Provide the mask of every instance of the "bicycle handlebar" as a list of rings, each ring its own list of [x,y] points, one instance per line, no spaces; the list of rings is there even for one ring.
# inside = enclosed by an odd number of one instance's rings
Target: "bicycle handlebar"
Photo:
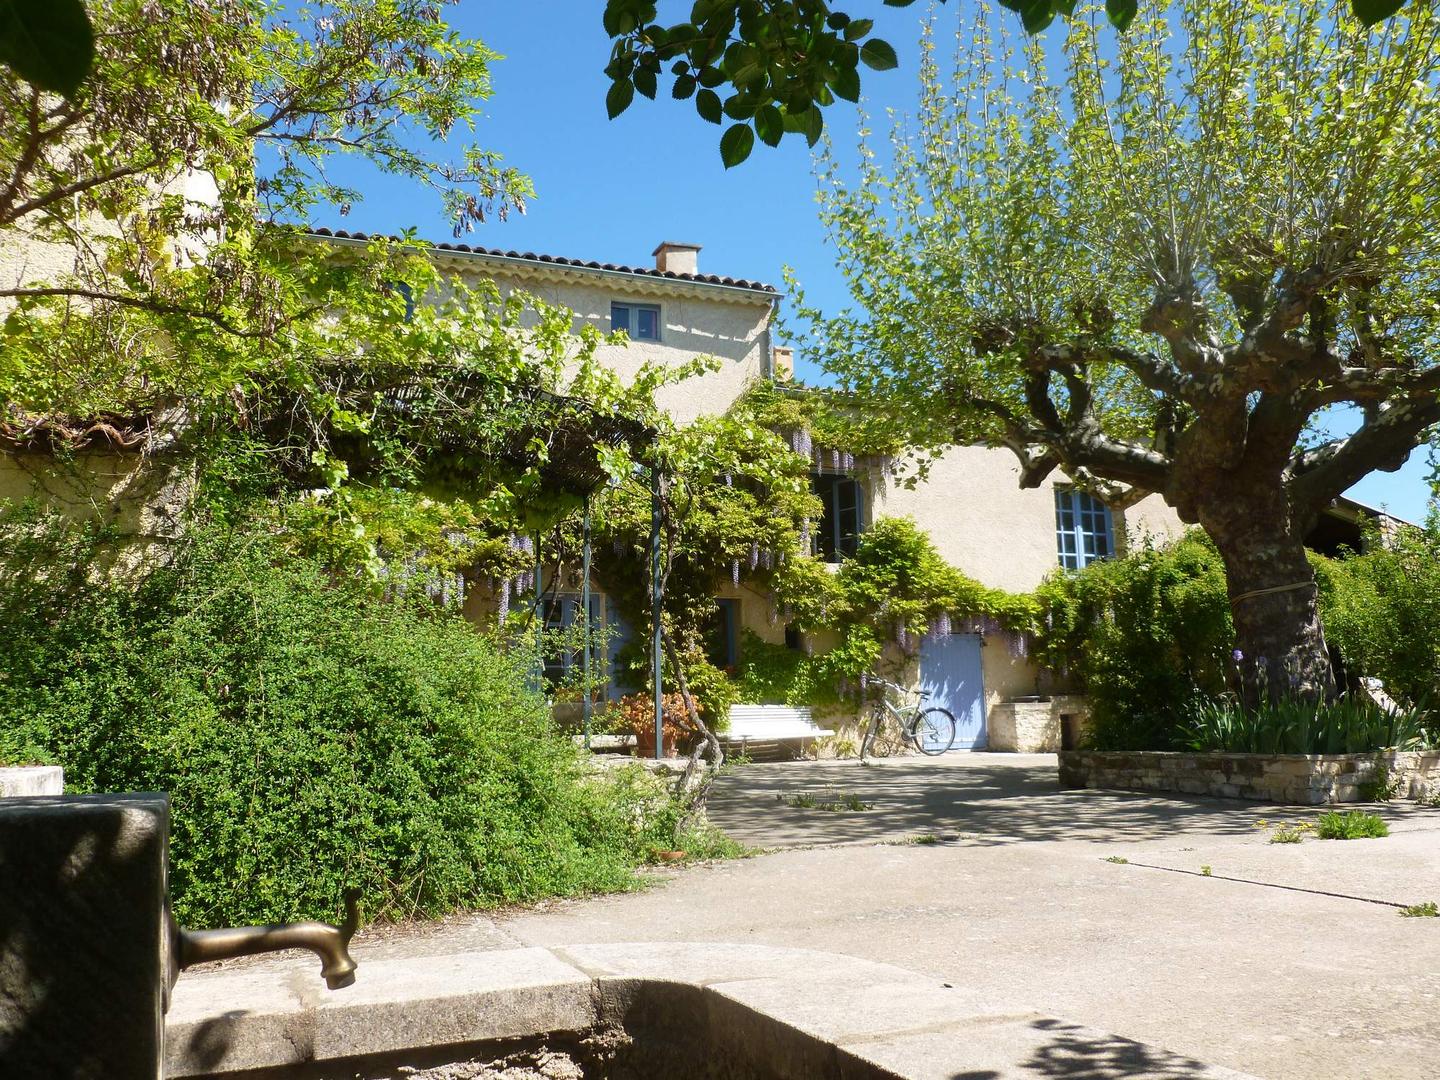
[[[904,694],[916,694],[921,698],[925,698],[930,695],[923,690],[907,688],[891,681],[869,673],[866,678],[867,685],[877,685]]]

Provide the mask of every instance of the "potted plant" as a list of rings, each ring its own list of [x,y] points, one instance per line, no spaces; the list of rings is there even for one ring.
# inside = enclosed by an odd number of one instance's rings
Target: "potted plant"
[[[635,737],[638,743],[634,751],[637,756],[650,756],[654,753],[655,733],[654,698],[646,692],[624,696],[609,706],[608,712],[613,718],[615,728]],[[681,695],[677,693],[662,695],[662,755],[675,756],[679,747],[692,735]]]

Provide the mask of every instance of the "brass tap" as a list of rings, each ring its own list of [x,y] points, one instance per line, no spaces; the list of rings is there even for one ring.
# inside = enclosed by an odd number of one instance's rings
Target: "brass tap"
[[[334,990],[354,984],[357,965],[350,955],[348,945],[359,924],[358,890],[350,890],[345,893],[346,916],[342,926],[313,922],[306,922],[192,931],[181,929],[168,912],[169,935],[168,982],[172,989],[180,970],[201,963],[294,948],[308,949],[322,959],[322,974],[329,989]]]

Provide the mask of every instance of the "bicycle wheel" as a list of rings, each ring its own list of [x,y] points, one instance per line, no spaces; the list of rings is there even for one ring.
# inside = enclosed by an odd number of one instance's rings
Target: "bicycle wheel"
[[[956,733],[956,721],[952,714],[944,708],[934,707],[923,711],[917,718],[913,730],[917,746],[925,755],[938,756],[948,751],[953,744]]]

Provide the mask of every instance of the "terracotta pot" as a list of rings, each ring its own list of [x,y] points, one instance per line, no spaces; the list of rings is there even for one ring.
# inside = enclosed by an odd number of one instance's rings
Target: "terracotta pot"
[[[653,728],[647,732],[635,732],[635,757],[655,757],[655,733]],[[664,757],[675,757],[675,735],[669,732],[665,732]]]

